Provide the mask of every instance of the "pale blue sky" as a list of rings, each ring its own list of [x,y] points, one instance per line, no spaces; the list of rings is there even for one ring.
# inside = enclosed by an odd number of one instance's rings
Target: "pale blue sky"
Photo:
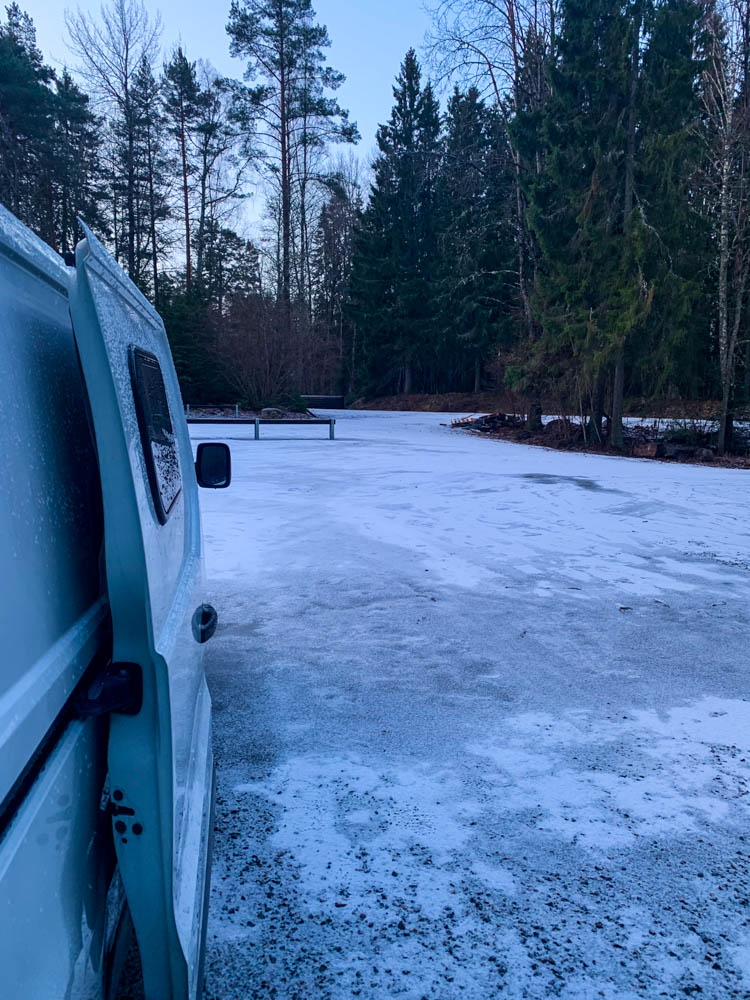
[[[341,103],[349,109],[350,117],[358,122],[362,138],[357,151],[366,160],[373,149],[377,125],[387,119],[392,103],[392,84],[406,50],[411,46],[420,51],[430,21],[422,6],[422,0],[379,0],[375,2],[348,2],[344,0],[313,0],[319,21],[327,25],[332,43],[329,53],[329,64],[346,74],[347,80],[339,93]],[[230,0],[212,4],[195,0],[145,0],[150,11],[160,10],[164,27],[162,43],[168,49],[180,38],[190,59],[206,58],[223,74],[241,77],[243,67],[240,61],[230,58],[225,28]],[[36,25],[39,44],[48,62],[57,68],[75,62],[65,46],[64,11],[79,5],[86,11],[98,11],[100,0],[80,0],[80,4],[55,0],[19,0],[20,6],[32,16]]]

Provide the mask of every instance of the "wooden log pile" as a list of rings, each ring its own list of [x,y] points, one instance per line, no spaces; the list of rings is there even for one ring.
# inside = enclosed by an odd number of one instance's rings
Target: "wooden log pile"
[[[491,433],[503,429],[518,429],[524,426],[524,419],[518,415],[496,412],[484,415],[463,417],[452,420],[450,426],[454,428],[470,429],[480,431],[484,433]]]
[[[660,427],[658,423],[649,424],[628,425],[624,430],[626,453],[634,457],[653,459],[687,460],[709,462],[715,459],[714,431],[696,426],[674,426]],[[586,436],[579,421],[568,418],[559,418],[548,421],[540,432],[532,433],[526,430],[524,417],[503,412],[454,418],[450,423],[450,427],[496,435],[561,449],[581,449],[595,445]],[[607,431],[605,426],[603,445],[607,445]]]

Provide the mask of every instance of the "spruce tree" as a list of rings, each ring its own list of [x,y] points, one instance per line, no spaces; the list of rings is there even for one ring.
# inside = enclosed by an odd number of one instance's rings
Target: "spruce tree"
[[[463,95],[457,87],[449,100],[444,125],[444,148],[438,185],[439,255],[439,327],[441,376],[450,387],[481,389],[482,367],[492,347],[503,342],[508,345],[512,336],[511,309],[514,291],[508,278],[514,266],[515,248],[513,223],[513,163],[504,121],[495,108],[485,105],[473,86]]]
[[[611,0],[564,0],[554,64],[548,66],[553,90],[542,115],[543,167],[528,185],[529,220],[541,250],[540,275],[534,303],[544,334],[538,357],[539,364],[553,379],[557,373],[567,380],[566,389],[588,403],[595,435],[600,436],[601,407],[604,384],[609,381],[613,412],[612,441],[621,444],[621,407],[627,350],[642,331],[653,300],[653,286],[643,278],[647,228],[640,214],[634,212],[634,167],[642,135],[636,131],[636,106],[639,82],[641,29],[645,0],[625,7]]]
[[[36,35],[32,19],[13,2],[6,9],[7,19],[5,24],[0,24],[0,200],[12,211],[52,246],[57,246],[49,171],[53,159],[55,104],[51,85],[55,74],[44,62],[36,43]]]
[[[439,106],[429,83],[422,88],[420,67],[413,49],[406,56],[393,91],[395,102],[389,122],[378,129],[377,138],[379,153],[373,166],[374,182],[359,232],[353,278],[353,309],[364,336],[362,361],[364,385],[380,391],[387,387],[409,393],[415,388],[414,376],[417,371],[423,388],[429,387],[430,363],[434,353],[434,340],[431,335],[436,311],[435,267],[437,250],[436,215],[436,191],[440,152]]]
[[[312,255],[312,270],[315,289],[314,316],[317,332],[337,345],[340,390],[345,394],[353,391],[357,357],[357,343],[356,328],[347,308],[354,254],[354,235],[361,208],[361,194],[356,173],[346,176],[343,171],[336,175],[331,194],[322,207],[317,224]]]
[[[702,31],[702,12],[692,0],[662,0],[645,12],[644,27],[648,41],[644,52],[637,112],[641,137],[635,175],[637,210],[646,225],[646,252],[643,259],[644,281],[654,288],[653,304],[642,336],[631,346],[630,357],[634,380],[642,395],[657,396],[676,392],[693,396],[710,391],[710,342],[706,317],[709,310],[705,263],[711,252],[707,221],[695,210],[703,149],[695,126],[701,115],[697,85],[703,68],[699,45]]]
[[[54,158],[51,166],[55,199],[55,218],[56,244],[61,254],[71,253],[81,235],[77,219],[82,218],[95,231],[102,233],[106,227],[103,211],[104,190],[100,174],[101,168],[99,147],[101,142],[102,122],[91,110],[88,96],[74,82],[68,71],[64,70],[61,78],[55,81],[55,131]]]

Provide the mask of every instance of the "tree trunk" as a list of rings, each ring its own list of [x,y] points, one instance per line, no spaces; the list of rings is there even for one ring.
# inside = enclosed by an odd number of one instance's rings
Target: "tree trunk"
[[[720,455],[724,455],[729,443],[729,412],[730,394],[729,385],[722,385],[722,400],[719,425],[718,442],[718,451]]]
[[[728,371],[727,378],[722,380],[722,411],[720,421],[718,447],[720,455],[731,449],[734,423],[733,400],[737,345],[745,302],[745,298],[748,275],[748,262],[743,259],[739,262],[740,272],[736,279],[734,313],[731,331],[728,330],[728,343],[727,347]]]
[[[625,373],[625,354],[624,345],[620,345],[617,352],[614,378],[610,435],[610,442],[615,448],[622,449],[624,445],[623,424],[622,425]]]
[[[158,283],[158,266],[157,243],[155,213],[155,198],[153,178],[153,153],[151,141],[151,129],[149,124],[147,131],[148,182],[149,186],[150,237],[151,241],[153,286],[154,303],[157,309],[159,304]]]
[[[408,395],[412,393],[412,366],[410,361],[407,361],[404,366],[403,375],[403,390],[404,394]]]
[[[185,223],[186,265],[186,289],[189,293],[191,287],[191,258],[190,235],[189,197],[188,182],[188,169],[186,147],[186,131],[184,105],[181,97],[180,102],[180,133],[182,168]]]
[[[209,169],[206,162],[206,158],[204,154],[201,172],[200,199],[200,208],[198,229],[197,250],[197,277],[199,288],[202,284],[203,278],[204,256],[205,229],[207,196],[207,185]]]
[[[480,356],[477,356],[475,360],[474,373],[474,385],[473,392],[477,394],[481,392],[482,366],[482,360]]]
[[[623,232],[626,238],[631,226],[634,197],[636,120],[636,102],[640,57],[640,36],[642,17],[641,2],[637,2],[634,14],[634,34],[631,55],[630,77],[628,99],[628,125],[623,206]],[[610,444],[621,450],[624,444],[622,420],[623,415],[625,376],[625,341],[618,345],[613,391],[610,436]]]
[[[604,403],[605,379],[604,370],[600,368],[595,378],[591,398],[591,413],[589,427],[593,437],[600,444],[603,439],[602,427],[604,412]]]
[[[513,155],[515,175],[514,179],[516,199],[516,210],[518,229],[518,266],[519,288],[524,318],[529,340],[533,341],[535,332],[532,311],[527,288],[525,269],[526,222],[523,201],[523,195],[521,185],[521,175],[520,154],[514,150]]]
[[[352,328],[351,364],[349,375],[349,392],[352,393],[354,392],[356,374],[356,357],[357,335],[357,327],[355,323]]]
[[[536,432],[540,432],[543,428],[543,420],[542,422],[543,408],[540,399],[536,398],[529,401],[526,422],[527,429]]]
[[[284,27],[282,22],[280,28],[279,48],[280,64],[279,89],[280,98],[279,105],[279,124],[281,167],[282,260],[281,291],[282,302],[286,305],[288,318],[291,298],[290,277],[291,221],[291,203],[289,147],[286,64]]]
[[[118,237],[118,222],[117,203],[118,199],[116,177],[113,171],[112,182],[112,200],[113,222],[114,255],[117,263],[120,264],[120,241]]]
[[[132,281],[136,279],[135,253],[135,230],[136,226],[135,211],[135,180],[134,117],[128,90],[126,85],[125,99],[128,139],[127,144],[128,152],[127,175],[127,207],[128,227],[127,250],[128,274]]]
[[[729,235],[731,160],[731,154],[728,141],[725,141],[723,150],[722,179],[720,198],[719,267],[718,308],[719,306],[718,333],[720,370],[722,389],[722,408],[720,420],[718,443],[719,454],[724,454],[727,443],[727,421],[731,388],[733,360],[729,342],[728,315],[728,274],[730,247]]]

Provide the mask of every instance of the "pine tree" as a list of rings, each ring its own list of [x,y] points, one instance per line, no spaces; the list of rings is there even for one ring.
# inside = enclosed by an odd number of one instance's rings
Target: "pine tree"
[[[166,250],[161,232],[170,212],[168,199],[170,164],[161,137],[165,125],[160,88],[148,59],[142,59],[134,80],[132,96],[135,119],[135,154],[136,158],[138,221],[136,244],[138,282],[145,291],[151,294],[158,308],[159,300],[159,263]]]
[[[251,139],[267,167],[267,175],[276,188],[279,214],[279,298],[288,305],[292,298],[293,202],[296,188],[303,210],[299,215],[302,230],[297,234],[297,245],[307,246],[305,203],[306,187],[310,180],[310,151],[318,145],[335,141],[354,142],[358,137],[356,126],[348,121],[348,114],[328,92],[336,89],[345,78],[325,64],[325,50],[330,44],[326,27],[314,23],[315,14],[310,0],[233,0],[227,29],[231,39],[231,53],[247,60],[246,80],[261,82],[251,87],[235,89],[235,114],[240,126]]]
[[[196,260],[196,281],[200,288],[205,281],[207,247],[214,234],[222,229],[224,217],[229,215],[244,196],[244,188],[249,162],[240,152],[240,139],[232,115],[230,91],[224,81],[204,63],[200,68],[198,112],[192,136],[195,174],[195,197],[197,201],[197,225],[193,227],[193,242]]]
[[[191,247],[190,190],[191,180],[194,170],[190,155],[190,138],[200,117],[201,94],[197,79],[195,63],[189,62],[182,49],[178,47],[164,70],[163,96],[165,113],[169,123],[169,132],[176,141],[180,173],[185,237],[185,277],[186,289],[190,291],[192,276]]]

